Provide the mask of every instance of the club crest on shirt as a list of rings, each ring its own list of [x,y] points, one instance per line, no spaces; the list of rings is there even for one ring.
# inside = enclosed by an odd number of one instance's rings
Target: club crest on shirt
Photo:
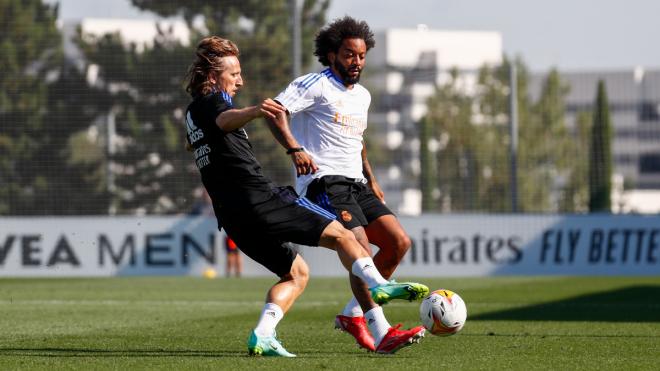
[[[344,210],[342,210],[340,214],[343,221],[345,222],[349,222],[352,220],[352,216],[348,211]]]

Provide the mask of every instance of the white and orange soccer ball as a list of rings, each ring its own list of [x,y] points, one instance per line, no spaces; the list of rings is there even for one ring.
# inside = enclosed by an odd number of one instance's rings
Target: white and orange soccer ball
[[[464,301],[459,295],[452,291],[445,289],[440,289],[432,292],[423,301],[420,307],[420,315],[422,323],[426,329],[434,335],[443,336],[447,336],[455,334],[463,328],[467,318],[467,309]]]

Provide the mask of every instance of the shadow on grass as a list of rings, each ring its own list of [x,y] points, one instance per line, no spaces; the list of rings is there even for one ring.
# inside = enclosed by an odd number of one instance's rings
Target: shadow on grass
[[[255,358],[248,355],[246,351],[226,351],[192,350],[124,349],[64,348],[48,347],[8,347],[4,348],[0,347],[0,357],[7,356],[34,357],[72,358],[81,357],[136,357],[140,358],[145,357],[175,357],[179,358],[186,357],[215,358]],[[345,354],[336,352],[306,353],[302,352],[297,355],[306,358],[326,358],[331,355],[341,356]],[[383,357],[374,353],[365,352],[351,353],[351,357]]]
[[[470,333],[462,334],[459,336],[472,337],[500,337],[523,338],[527,337],[540,338],[549,338],[553,337],[570,338],[637,338],[641,339],[650,338],[660,338],[660,334],[656,335],[641,335],[619,334],[574,334],[552,333],[541,334],[519,333],[501,333],[489,332],[487,333]]]
[[[589,321],[612,322],[660,322],[660,286],[632,286],[615,290],[584,295],[557,301],[498,311],[484,313],[469,317],[470,321],[487,320],[543,321]]]
[[[238,357],[247,356],[247,352],[216,351],[198,350],[133,349],[115,349],[73,348],[37,347],[33,348],[27,347],[9,347],[5,348],[0,348],[0,356],[27,356],[50,357]]]

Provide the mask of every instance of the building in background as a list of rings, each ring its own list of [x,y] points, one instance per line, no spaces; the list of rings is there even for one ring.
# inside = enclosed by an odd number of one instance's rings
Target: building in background
[[[370,112],[368,142],[386,152],[391,160],[387,165],[375,166],[374,170],[386,194],[389,206],[396,212],[403,215],[417,215],[421,213],[420,160],[417,124],[427,111],[427,99],[435,93],[435,88],[449,81],[453,69],[460,71],[459,84],[469,95],[476,86],[478,69],[485,65],[496,66],[502,62],[503,42],[501,33],[492,31],[450,31],[432,30],[421,24],[415,29],[392,29],[376,32],[376,46],[369,54],[367,68],[362,82],[369,88],[373,98]],[[570,88],[566,99],[567,125],[573,129],[579,112],[592,110],[598,80],[603,79],[606,84],[613,127],[613,155],[615,176],[613,202],[614,212],[660,213],[660,95],[660,70],[637,70],[597,72],[592,71],[560,72],[561,77]],[[171,19],[116,19],[87,18],[77,21],[64,22],[63,27],[65,52],[71,62],[85,70],[90,85],[97,85],[98,66],[86,65],[80,52],[72,41],[78,29],[87,37],[99,37],[107,33],[118,33],[127,44],[134,44],[138,51],[153,45],[154,40],[163,32],[172,36],[187,46],[190,41],[190,31],[183,20]],[[540,93],[545,74],[540,73],[530,76],[529,92],[534,100]],[[102,117],[96,126],[103,130],[107,119]],[[113,132],[107,131],[108,138],[114,138]]]
[[[639,67],[631,70],[611,71],[601,71],[560,72],[562,80],[570,89],[565,101],[567,124],[571,129],[575,129],[578,116],[581,112],[592,112],[599,80],[603,80],[607,89],[612,127],[612,151],[614,180],[613,185],[613,212],[660,213],[660,114],[660,70],[649,70]],[[545,75],[536,73],[530,80],[530,91],[532,95],[539,95]]]
[[[387,168],[377,167],[376,174],[386,194],[389,206],[398,213],[406,215],[417,215],[421,213],[421,194],[418,178],[420,171],[418,133],[416,123],[427,113],[427,99],[435,93],[435,89],[449,80],[452,69],[461,70],[460,83],[467,93],[472,92],[476,84],[477,70],[484,65],[497,65],[501,63],[503,54],[502,38],[500,32],[476,31],[444,31],[428,29],[424,24],[414,29],[391,29],[376,33],[376,46],[369,54],[365,82],[372,94],[372,104],[369,115],[370,130],[368,140],[372,143],[393,153],[391,164]]]
[[[191,32],[185,22],[181,19],[163,19],[159,20],[147,19],[94,18],[85,18],[78,20],[63,21],[60,26],[64,38],[63,43],[65,55],[80,68],[86,67],[81,53],[74,41],[79,29],[86,41],[101,37],[106,34],[118,34],[126,45],[135,44],[136,50],[141,51],[153,45],[160,33],[170,34],[183,45],[189,45]],[[96,73],[98,67],[91,67],[92,73]]]

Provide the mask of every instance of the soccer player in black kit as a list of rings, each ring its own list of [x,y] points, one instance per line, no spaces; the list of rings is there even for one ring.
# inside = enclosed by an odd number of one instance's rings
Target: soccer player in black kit
[[[343,266],[365,282],[374,301],[382,305],[393,298],[400,298],[402,292],[409,291],[419,284],[389,282],[380,275],[371,258],[361,247],[352,233],[335,220],[335,216],[296,194],[292,187],[278,187],[263,175],[260,165],[256,159],[244,127],[249,121],[261,117],[270,120],[285,113],[284,108],[271,99],[266,99],[257,105],[235,109],[231,100],[243,85],[238,48],[229,40],[213,36],[201,40],[197,47],[195,60],[188,70],[186,90],[194,97],[186,112],[185,121],[188,142],[201,176],[203,184],[211,198],[219,228],[224,228],[244,253],[277,275],[281,279],[269,289],[258,323],[248,338],[248,354],[255,355],[294,357],[276,338],[275,327],[305,288],[309,275],[308,265],[287,242],[310,246],[322,246],[336,251]],[[419,326],[409,330],[399,330],[399,326],[391,327],[384,316],[375,319],[388,328],[387,335],[375,352],[392,354],[401,348],[419,341],[424,335],[424,328]]]

